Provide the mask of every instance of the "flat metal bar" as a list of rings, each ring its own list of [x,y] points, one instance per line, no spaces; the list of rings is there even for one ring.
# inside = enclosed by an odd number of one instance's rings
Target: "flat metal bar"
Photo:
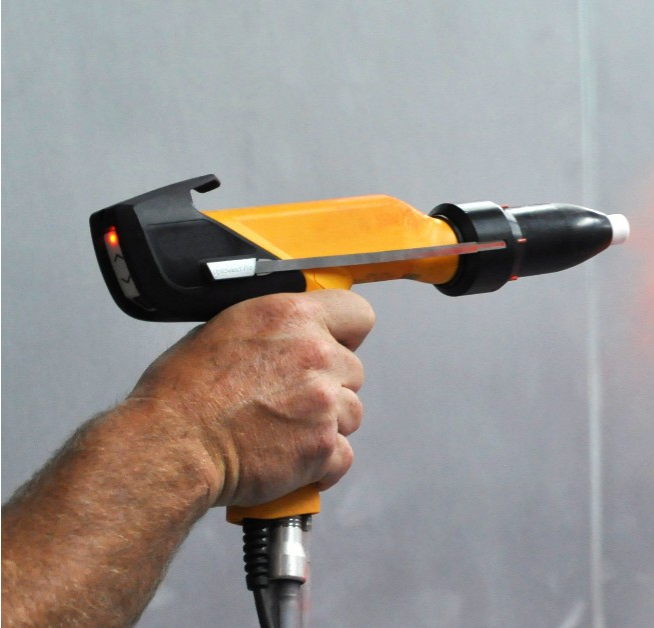
[[[338,267],[432,258],[455,255],[471,254],[482,251],[506,249],[506,242],[502,240],[487,242],[466,242],[449,245],[364,253],[281,260],[274,260],[258,259],[256,265],[256,275],[274,272]]]

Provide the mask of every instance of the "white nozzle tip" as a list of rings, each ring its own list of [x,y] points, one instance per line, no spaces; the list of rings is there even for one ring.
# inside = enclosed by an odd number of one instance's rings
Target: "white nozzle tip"
[[[628,239],[630,232],[629,222],[625,216],[620,214],[612,214],[607,216],[611,224],[613,231],[613,236],[611,241],[611,245],[622,244]]]

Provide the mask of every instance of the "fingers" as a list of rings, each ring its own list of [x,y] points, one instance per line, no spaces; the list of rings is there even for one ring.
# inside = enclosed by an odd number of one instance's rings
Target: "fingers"
[[[344,436],[339,434],[337,438],[337,442],[335,447],[325,466],[326,470],[324,474],[316,483],[318,490],[324,491],[335,485],[347,472],[351,466],[353,461],[353,451],[350,444]]]
[[[350,435],[360,427],[363,413],[362,404],[357,394],[363,383],[363,366],[353,352],[360,346],[374,325],[375,318],[371,307],[365,300],[352,292],[339,290],[329,290],[304,294],[303,298],[320,304],[320,321],[332,338],[343,346],[333,349],[332,359],[327,361],[331,366],[327,370],[341,386],[336,411],[337,421],[332,429],[337,430],[333,448],[320,466],[322,473],[317,482],[318,489],[324,491],[335,485],[348,471],[353,461],[353,450],[346,437]]]
[[[331,354],[323,370],[330,373],[334,380],[350,391],[356,393],[362,388],[364,381],[364,369],[360,360],[353,352],[332,340]]]
[[[322,321],[332,336],[340,343],[352,351],[356,350],[361,344],[374,325],[375,317],[372,308],[366,300],[350,291],[342,290],[324,290],[306,293],[305,297],[313,300],[323,305],[322,312]]]
[[[360,427],[363,411],[361,402],[356,394],[350,389],[342,388],[340,408],[337,424],[338,433],[335,439],[333,448],[322,466],[322,475],[317,482],[318,490],[323,491],[333,487],[347,472],[353,463],[353,450],[346,437],[350,435]]]
[[[232,333],[242,333],[249,329],[253,335],[284,333],[296,335],[308,326],[317,325],[323,328],[338,342],[353,351],[359,347],[375,323],[374,311],[366,300],[352,292],[345,290],[322,290],[300,294],[294,293],[273,294],[244,301],[225,310],[201,328],[201,333],[210,335],[214,328],[223,334],[228,330]]]
[[[338,433],[346,437],[350,435],[360,428],[363,414],[363,407],[359,398],[356,393],[349,389],[343,387],[341,395],[342,395],[341,408],[338,415],[337,424]]]

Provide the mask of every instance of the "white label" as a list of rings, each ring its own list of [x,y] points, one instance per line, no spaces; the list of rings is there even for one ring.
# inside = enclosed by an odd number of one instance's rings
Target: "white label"
[[[214,280],[221,280],[254,276],[256,268],[256,258],[247,258],[249,259],[227,260],[221,261],[207,262],[207,266]]]

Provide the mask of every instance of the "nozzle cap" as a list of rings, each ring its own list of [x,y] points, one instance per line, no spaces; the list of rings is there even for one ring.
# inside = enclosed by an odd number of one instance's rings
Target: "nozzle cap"
[[[611,243],[611,245],[622,244],[628,239],[630,232],[630,226],[627,218],[621,214],[612,214],[607,216],[611,224],[613,232]]]

